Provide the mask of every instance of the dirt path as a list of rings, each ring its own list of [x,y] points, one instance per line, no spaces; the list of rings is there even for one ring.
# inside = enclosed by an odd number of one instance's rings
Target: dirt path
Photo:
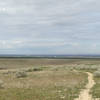
[[[75,99],[76,100],[93,100],[92,97],[93,96],[89,94],[90,90],[94,85],[95,83],[93,79],[93,75],[91,73],[87,72],[88,76],[88,84],[87,84],[85,89],[80,92],[79,98]]]

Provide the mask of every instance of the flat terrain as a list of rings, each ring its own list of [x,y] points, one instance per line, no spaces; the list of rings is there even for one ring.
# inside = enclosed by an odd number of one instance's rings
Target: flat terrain
[[[0,58],[0,68],[12,68],[10,69],[19,68],[23,68],[37,66],[35,67],[39,66],[43,66],[54,65],[77,65],[82,64],[93,65],[91,64],[96,65],[100,65],[100,59],[37,59],[27,58],[29,59],[25,58],[20,58],[22,59],[18,58],[13,58],[15,59],[9,58]]]
[[[80,98],[82,98],[81,100],[92,100],[95,98],[100,98],[100,90],[98,90],[100,86],[100,77],[98,77],[94,76],[94,72],[98,70],[100,67],[100,59],[28,59],[30,58],[22,59],[15,58],[13,59],[9,58],[3,59],[5,58],[0,58],[0,100],[80,100]],[[85,97],[84,94],[88,95],[87,96],[87,98],[83,98],[81,97]],[[88,99],[89,96],[90,99]]]
[[[91,88],[93,87],[95,83],[93,79],[93,74],[92,74],[88,72],[87,71],[88,77],[88,82],[85,88],[86,89],[83,89],[80,93],[79,98],[75,99],[76,100],[93,100],[92,95],[90,93]]]

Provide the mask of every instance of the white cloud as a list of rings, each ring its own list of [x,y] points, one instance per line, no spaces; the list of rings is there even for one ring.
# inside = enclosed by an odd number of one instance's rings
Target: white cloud
[[[93,47],[89,45],[96,44],[100,41],[100,27],[99,29],[100,23],[100,1],[92,0],[61,0],[32,0],[1,0],[0,3],[0,49],[6,49],[11,50],[15,49],[14,53],[23,53],[22,50],[23,49],[29,53],[31,49],[35,53],[40,53],[41,50],[45,50],[41,52],[45,53],[46,50],[49,53],[57,53],[58,50],[59,52],[60,53],[84,53],[88,52],[87,53],[91,52],[89,48],[95,48],[96,52],[100,49],[96,46],[94,46]],[[73,50],[74,48],[78,50],[74,51]],[[8,52],[5,53],[9,53],[9,50]]]

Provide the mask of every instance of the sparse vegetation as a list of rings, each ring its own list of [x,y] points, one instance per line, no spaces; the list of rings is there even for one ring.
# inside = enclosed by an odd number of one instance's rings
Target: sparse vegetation
[[[100,77],[100,70],[98,70],[94,72],[94,77]]]
[[[15,98],[17,98],[14,100],[31,100],[29,99],[38,100],[59,100],[57,99],[62,100],[62,99],[64,100],[69,99],[67,100],[72,100],[78,96],[80,89],[84,88],[85,83],[86,85],[87,79],[87,75],[83,73],[79,72],[79,73],[71,71],[66,71],[62,70],[64,71],[55,71],[57,72],[49,71],[44,71],[43,73],[39,72],[31,73],[32,72],[27,73],[30,75],[26,78],[21,79],[19,78],[13,77],[13,73],[12,75],[10,74],[7,76],[3,76],[3,74],[0,75],[0,79],[2,77],[5,82],[6,80],[7,84],[5,86],[5,90],[0,90],[0,100],[5,100],[3,99],[12,100]],[[8,96],[8,97],[6,96],[7,94]]]
[[[0,100],[73,100],[79,96],[79,92],[80,92],[82,88],[84,88],[87,82],[87,74],[83,72],[85,72],[89,71],[95,74],[100,67],[100,61],[97,62],[97,60],[88,60],[90,61],[79,59],[55,59],[27,59],[17,59],[11,60],[13,59],[8,60],[0,59],[0,62],[1,66],[5,66],[5,69],[1,69],[0,72],[0,79],[1,81],[6,83],[1,84],[1,88],[2,86],[5,88],[0,89]],[[91,91],[94,97],[99,97],[100,89],[99,91],[100,83],[100,77],[95,77],[96,84]],[[96,91],[95,93],[93,92]],[[98,87],[98,91],[97,89]]]
[[[4,83],[1,79],[0,81],[0,89],[3,88],[4,88]]]
[[[42,71],[42,68],[33,68],[33,71]]]
[[[16,72],[16,77],[18,78],[22,78],[27,77],[27,73],[24,71],[20,71]]]
[[[94,79],[96,83],[92,89],[91,90],[91,94],[92,94],[94,98],[99,98],[100,100],[100,68],[99,68],[93,73],[94,75]]]

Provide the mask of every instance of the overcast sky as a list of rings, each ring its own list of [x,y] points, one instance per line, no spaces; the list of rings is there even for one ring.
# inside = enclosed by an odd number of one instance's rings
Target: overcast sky
[[[0,0],[0,54],[100,54],[100,0]]]

